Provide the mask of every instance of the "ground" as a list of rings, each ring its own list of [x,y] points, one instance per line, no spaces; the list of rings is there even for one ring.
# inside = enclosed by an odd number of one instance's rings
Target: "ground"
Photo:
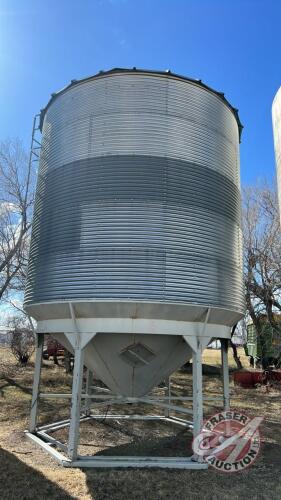
[[[263,387],[248,389],[234,387],[231,380],[232,400],[232,407],[245,411],[249,416],[261,415],[265,417],[262,427],[262,451],[254,465],[246,471],[231,475],[219,473],[211,469],[206,471],[164,470],[159,469],[149,470],[93,470],[65,469],[58,465],[52,458],[25,439],[23,432],[28,426],[32,381],[34,366],[32,362],[24,370],[16,365],[7,349],[1,347],[0,352],[0,491],[0,499],[74,499],[97,500],[108,499],[117,500],[146,499],[150,500],[165,499],[256,499],[268,499],[273,500],[281,498],[281,444],[280,391],[277,386],[268,390]],[[137,422],[127,427],[119,423],[109,425],[103,423],[88,425],[82,429],[80,452],[99,452],[105,447],[111,447],[115,454],[129,453],[141,454],[186,453],[191,437],[189,433],[178,428],[152,425],[142,429]],[[42,373],[42,391],[66,392],[70,390],[71,377],[66,375],[62,367],[55,366],[50,362],[44,362]],[[40,406],[40,422],[44,423],[68,415],[68,405],[65,401],[43,400]],[[191,395],[191,373],[177,372],[173,377],[173,390],[179,394]],[[219,371],[212,369],[209,374],[204,376],[204,390],[211,395],[221,390]],[[214,366],[219,365],[219,352],[214,350],[206,350],[204,354],[204,363]],[[209,404],[205,406],[206,414],[213,414],[216,409]],[[243,357],[243,363],[247,366],[247,360]],[[61,432],[62,439],[67,437]],[[230,355],[230,364],[234,363]]]

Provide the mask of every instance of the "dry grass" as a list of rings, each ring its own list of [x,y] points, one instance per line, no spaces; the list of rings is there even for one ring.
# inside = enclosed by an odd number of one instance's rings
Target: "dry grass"
[[[206,365],[221,366],[221,357],[220,350],[212,349],[205,349],[203,355],[203,363],[204,363],[208,364]],[[247,368],[250,366],[249,363],[249,358],[246,356],[243,348],[239,348],[239,351],[238,349],[240,359],[243,365],[243,367]],[[236,365],[233,357],[231,348],[230,347],[228,353],[228,357],[229,367],[232,369],[236,368]]]
[[[232,387],[232,406],[244,410],[251,415],[264,415],[265,419],[263,426],[263,446],[261,455],[252,468],[233,476],[220,474],[212,470],[203,471],[151,470],[91,470],[63,469],[46,454],[24,438],[23,431],[27,426],[30,403],[33,368],[32,364],[23,370],[16,367],[7,350],[0,349],[0,418],[1,422],[0,433],[0,498],[7,499],[107,499],[187,499],[264,499],[281,499],[280,463],[281,459],[280,400],[280,392],[273,390],[267,393],[262,389],[245,389]],[[108,453],[154,454],[189,453],[190,433],[164,425],[158,427],[152,424],[143,428],[135,422],[129,425],[115,424],[88,424],[82,429],[80,451],[87,453],[99,452],[105,447],[109,447]],[[53,390],[65,392],[70,390],[71,379],[64,374],[63,369],[46,362],[42,374],[43,391]],[[41,424],[68,415],[67,402],[50,400],[41,403],[40,418]],[[189,373],[178,372],[173,378],[173,390],[179,394],[190,394],[192,381]],[[221,386],[218,376],[204,376],[205,391],[217,393]],[[219,352],[207,350],[204,355],[204,362],[219,365]],[[205,407],[206,413],[211,413],[215,410],[210,404]],[[61,439],[68,437],[61,431]],[[230,355],[230,364],[234,364]],[[143,412],[151,409],[142,408]]]

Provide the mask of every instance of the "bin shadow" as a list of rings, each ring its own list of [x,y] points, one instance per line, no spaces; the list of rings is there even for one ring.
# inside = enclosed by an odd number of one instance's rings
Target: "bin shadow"
[[[20,460],[15,455],[0,447],[0,499],[30,499],[34,500],[38,498],[44,499],[46,498],[62,500],[74,500],[74,497],[70,495],[64,490],[48,479],[40,472],[31,467]]]

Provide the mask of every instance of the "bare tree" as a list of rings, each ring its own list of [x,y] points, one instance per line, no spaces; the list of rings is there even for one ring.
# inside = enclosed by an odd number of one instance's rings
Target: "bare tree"
[[[33,331],[25,322],[25,318],[15,316],[11,318],[9,324],[10,328],[8,333],[9,337],[9,343],[11,351],[14,356],[21,365],[26,365],[28,362],[34,350],[35,346],[35,339]]]
[[[238,354],[237,346],[236,345],[233,341],[232,338],[234,334],[237,327],[237,324],[235,324],[232,328],[231,334],[231,338],[229,342],[230,345],[232,349],[233,357],[234,360],[238,369],[242,369],[243,367],[240,357]]]
[[[9,141],[0,143],[0,300],[6,296],[11,289],[18,290],[23,290],[26,275],[27,259],[31,226],[32,209],[34,198],[34,189],[35,179],[28,160],[28,156],[19,140]]]
[[[279,222],[277,196],[274,190],[265,184],[261,187],[257,186],[251,187],[244,189],[243,222],[244,248],[244,269],[245,291],[246,303],[249,314],[255,326],[257,333],[261,335],[263,330],[263,323],[262,319],[266,313],[268,321],[274,329],[279,329],[279,324],[276,320],[276,313],[281,312],[281,235]]]
[[[66,349],[64,349],[64,364],[66,373],[72,373],[73,369],[73,355]]]

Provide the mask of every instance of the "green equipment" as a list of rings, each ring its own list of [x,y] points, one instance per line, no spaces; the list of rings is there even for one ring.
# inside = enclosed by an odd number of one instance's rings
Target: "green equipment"
[[[275,328],[269,323],[266,317],[262,319],[262,330],[261,334],[257,335],[256,329],[253,323],[247,324],[247,342],[245,346],[245,354],[249,356],[255,360],[260,359],[270,359],[270,358],[278,360],[281,356],[281,317],[278,316],[277,323],[278,321],[278,326]]]

